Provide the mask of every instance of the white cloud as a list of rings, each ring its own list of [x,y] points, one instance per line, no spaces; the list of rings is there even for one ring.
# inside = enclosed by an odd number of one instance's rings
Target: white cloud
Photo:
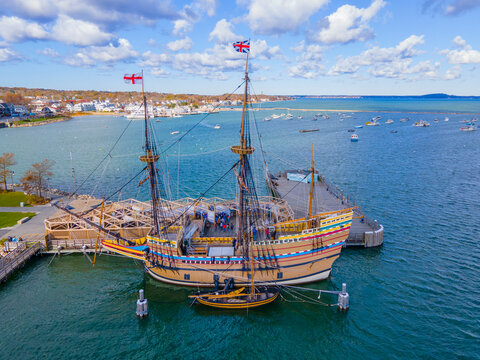
[[[39,54],[44,55],[48,57],[55,58],[55,57],[59,57],[61,55],[58,52],[51,48],[46,48],[38,52]]]
[[[439,79],[439,62],[433,63],[427,60],[413,65],[412,58],[423,53],[415,47],[424,43],[423,36],[412,35],[401,42],[396,47],[386,48],[374,47],[363,52],[359,55],[345,58],[340,55],[337,59],[337,63],[328,71],[328,75],[355,74],[363,67],[367,68],[369,73],[376,77],[382,77],[402,79],[410,79],[415,80],[420,78]]]
[[[73,19],[65,15],[60,15],[52,29],[52,38],[58,41],[71,45],[89,46],[90,45],[100,45],[108,43],[113,37],[113,35],[101,31],[97,25],[86,21],[78,20]]]
[[[256,40],[251,43],[251,56],[260,60],[265,60],[277,57],[278,58],[282,57],[282,53],[279,46],[269,46],[265,40]],[[232,47],[232,44],[228,44],[228,46]]]
[[[151,67],[155,67],[153,68],[159,67],[164,64],[171,62],[171,59],[169,55],[165,54],[160,54],[152,53],[150,50],[142,54],[142,59],[143,59],[139,64],[140,66]]]
[[[118,61],[126,61],[131,60],[138,56],[138,52],[134,50],[128,40],[120,37],[117,44],[110,43],[106,46],[92,46],[81,50],[72,57],[66,59],[66,64],[74,66],[92,66],[102,62],[104,63],[111,64]]]
[[[233,24],[229,22],[224,18],[216,23],[214,30],[209,34],[209,41],[214,40],[219,43],[227,43],[237,41],[241,38],[239,35],[234,34],[233,29]]]
[[[449,5],[445,8],[445,14],[454,16],[462,13],[472,9],[476,7],[480,6],[480,1],[478,0],[455,0],[454,2]]]
[[[97,23],[112,25],[132,24],[141,23],[151,25],[161,19],[174,19],[178,16],[172,5],[170,0],[138,0],[134,1],[126,0],[84,0],[80,1],[76,0],[8,0],[1,5],[20,17],[50,21],[54,20],[59,14],[66,15],[72,18]]]
[[[445,75],[445,79],[448,80],[453,80],[457,79],[461,77],[461,67],[458,65],[456,65],[446,71]]]
[[[157,77],[165,77],[169,75],[171,73],[160,68],[152,68],[150,71],[150,73]]]
[[[474,50],[471,46],[467,44],[465,40],[458,35],[454,40],[454,44],[460,49],[446,49],[441,51],[440,53],[446,56],[447,60],[450,64],[480,64],[480,51]]]
[[[423,6],[423,11],[425,12],[430,10],[434,12],[440,12],[446,15],[451,16],[456,16],[471,10],[475,8],[480,6],[480,0],[425,0]]]
[[[311,79],[316,78],[324,72],[325,68],[323,64],[322,64],[324,48],[322,46],[315,44],[306,46],[304,40],[297,46],[291,49],[297,52],[303,52],[298,56],[296,58],[296,64],[289,67],[289,76],[293,77]]]
[[[226,72],[231,71],[242,71],[245,65],[245,54],[240,54],[235,51],[231,43],[225,44],[216,44],[202,52],[180,52],[173,55],[164,53],[155,54],[150,51],[145,52],[142,56],[142,60],[138,65],[148,67],[162,76],[166,73],[162,69],[166,64],[175,70],[209,79],[223,80],[227,79]],[[252,43],[251,57],[260,60],[283,57],[282,52],[278,46],[269,46],[265,40],[257,40]],[[258,69],[258,65],[254,69]]]
[[[191,4],[185,5],[182,11],[180,11],[179,16],[180,18],[173,22],[174,26],[172,33],[176,36],[183,36],[189,32],[191,32],[195,23],[200,20],[203,14],[207,14],[209,16],[214,16],[217,3],[217,0],[194,0]]]
[[[329,0],[250,0],[248,5],[249,11],[246,18],[249,23],[251,29],[256,33],[274,35],[296,30],[304,23],[316,12],[322,7],[327,4]]]
[[[181,50],[189,50],[193,45],[193,41],[188,37],[185,38],[167,43],[167,48],[175,52]]]
[[[6,62],[11,61],[18,60],[22,59],[22,56],[18,53],[8,48],[0,48],[0,62]]]
[[[2,16],[0,19],[0,36],[7,42],[18,42],[28,40],[38,40],[47,38],[48,34],[43,27],[36,23],[32,23],[20,18],[13,16],[12,17]]]
[[[386,5],[385,0],[374,0],[368,8],[358,8],[352,5],[344,5],[338,8],[337,11],[326,17],[323,22],[323,27],[321,24],[321,30],[317,33],[311,34],[310,39],[328,44],[337,43],[346,43],[356,41],[364,41],[373,37],[373,32],[369,25],[370,20]]]

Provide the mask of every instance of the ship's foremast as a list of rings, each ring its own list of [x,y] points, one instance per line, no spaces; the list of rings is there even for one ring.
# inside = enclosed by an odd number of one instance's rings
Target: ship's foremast
[[[144,82],[143,69],[142,72],[142,93],[144,112],[144,120],[145,146],[144,144],[145,155],[140,156],[140,161],[146,162],[149,175],[151,195],[152,207],[152,213],[154,225],[153,229],[156,235],[160,235],[160,227],[158,215],[158,192],[156,180],[156,169],[155,164],[158,160],[159,156],[156,152],[156,148],[152,144],[150,137],[148,123],[148,119],[147,102],[146,97],[144,91]]]

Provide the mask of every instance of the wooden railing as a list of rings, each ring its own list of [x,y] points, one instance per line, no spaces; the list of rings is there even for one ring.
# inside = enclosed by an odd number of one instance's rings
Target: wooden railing
[[[23,243],[19,246],[13,251],[9,253],[4,257],[0,259],[0,281],[2,281],[11,273],[24,263],[41,248],[41,244],[37,242],[32,245],[28,247],[28,244]]]

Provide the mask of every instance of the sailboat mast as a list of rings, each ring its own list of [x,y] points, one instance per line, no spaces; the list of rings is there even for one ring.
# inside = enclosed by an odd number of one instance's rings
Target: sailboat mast
[[[312,205],[313,195],[314,177],[315,168],[314,170],[313,150],[313,143],[312,143],[311,162],[311,180],[309,198],[309,203],[308,218],[310,218],[312,214]]]
[[[239,224],[238,228],[239,240],[243,244],[243,235],[245,231],[244,226],[244,193],[245,189],[241,186],[245,186],[245,182],[246,178],[245,173],[245,164],[246,154],[240,154],[240,171],[239,173],[241,185],[240,185],[239,198]],[[246,148],[246,141],[244,137],[245,119],[245,113],[247,98],[248,76],[248,62],[249,52],[247,55],[245,70],[245,88],[244,93],[242,115],[242,119],[240,137],[240,145],[242,151]]]
[[[158,216],[157,196],[156,183],[156,174],[155,163],[159,157],[157,154],[154,154],[149,137],[148,117],[146,97],[144,91],[144,82],[143,69],[142,72],[142,93],[144,110],[144,114],[145,150],[145,155],[140,157],[140,160],[147,163],[149,174],[151,194],[152,204],[152,213],[154,224],[154,229],[156,234],[158,235],[160,231],[159,221]]]

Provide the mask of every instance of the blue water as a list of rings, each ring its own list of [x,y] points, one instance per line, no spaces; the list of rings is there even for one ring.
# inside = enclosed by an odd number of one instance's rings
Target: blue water
[[[50,258],[38,258],[0,287],[1,327],[0,358],[200,358],[333,358],[409,359],[413,358],[480,359],[480,205],[480,131],[468,133],[460,132],[461,121],[477,116],[480,102],[472,100],[412,100],[400,104],[395,100],[331,100],[327,105],[320,100],[305,99],[271,104],[267,106],[296,108],[358,110],[345,119],[336,112],[329,113],[330,119],[312,120],[315,113],[291,110],[293,116],[302,115],[303,119],[262,121],[267,115],[287,111],[263,110],[254,113],[270,169],[274,173],[282,169],[308,167],[310,148],[314,144],[316,165],[320,172],[360,203],[365,212],[385,226],[384,245],[377,249],[346,249],[335,263],[331,278],[311,286],[326,289],[338,289],[346,281],[351,298],[351,307],[347,315],[319,305],[284,301],[246,313],[218,311],[187,305],[189,290],[162,285],[144,275],[140,266],[131,260],[102,256],[94,270],[84,257],[72,255],[56,258],[49,267]],[[18,163],[15,168],[17,178],[34,162],[47,158],[57,161],[50,185],[67,190],[72,189],[71,166],[75,168],[77,183],[81,182],[107,153],[127,124],[126,119],[107,116],[92,116],[35,128],[0,129],[0,152],[14,152]],[[170,194],[174,198],[201,193],[229,168],[235,159],[227,147],[238,142],[239,112],[224,112],[210,116],[179,144],[174,143],[201,115],[176,119],[165,119],[153,125],[163,149],[172,144],[164,171],[171,176]],[[142,168],[135,156],[141,151],[142,122],[132,122],[110,157],[84,185],[80,192],[101,195],[111,193]],[[137,291],[144,287],[151,306],[148,319],[138,320],[134,313]],[[358,128],[359,142],[351,144],[347,130],[378,115],[382,116],[382,126]],[[229,174],[208,196],[234,196],[233,175]],[[148,190],[134,183],[122,191],[121,197],[147,198]],[[262,162],[259,141],[253,141],[256,148],[255,168],[259,179]],[[429,128],[413,128],[411,124],[421,118],[432,123]],[[319,128],[319,132],[301,133],[297,130]],[[391,126],[383,124],[389,117],[395,121]],[[411,119],[405,123],[398,121],[405,116]]]

